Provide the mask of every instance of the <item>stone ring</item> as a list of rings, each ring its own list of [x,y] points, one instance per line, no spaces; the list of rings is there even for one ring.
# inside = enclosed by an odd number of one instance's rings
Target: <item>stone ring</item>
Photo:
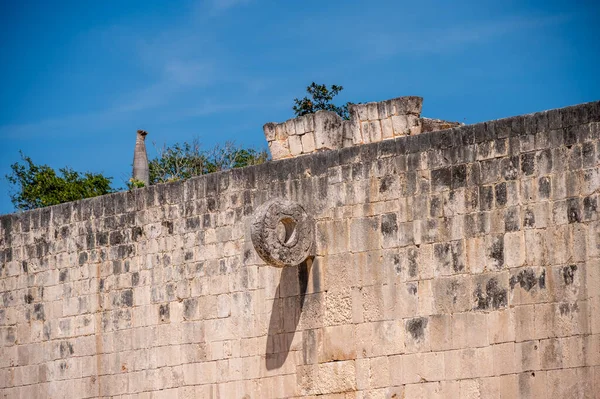
[[[297,203],[280,199],[273,199],[259,206],[255,212],[251,228],[251,238],[255,249],[261,258],[270,265],[278,267],[293,266],[300,264],[311,255],[314,242],[314,222],[301,205]]]

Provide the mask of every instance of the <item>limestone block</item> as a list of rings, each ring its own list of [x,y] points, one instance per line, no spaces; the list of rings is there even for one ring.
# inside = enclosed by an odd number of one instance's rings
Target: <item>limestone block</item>
[[[370,133],[371,126],[369,122],[367,121],[361,121],[360,124],[360,129],[363,142],[364,143],[371,143],[371,131]]]
[[[278,140],[269,142],[269,149],[271,153],[272,158],[275,160],[291,157],[288,140]]]
[[[285,123],[280,123],[275,125],[276,135],[275,140],[285,140],[289,137],[287,132]]]
[[[417,115],[408,115],[407,118],[407,122],[410,134],[411,135],[413,135],[420,134],[422,129],[421,120]]]
[[[395,137],[404,136],[410,133],[409,121],[405,115],[401,115],[399,116],[395,115],[391,117],[392,123],[393,132]]]
[[[371,102],[366,104],[367,108],[367,118],[370,122],[371,121],[379,120],[378,109],[378,103],[374,102]]]
[[[301,136],[296,135],[294,136],[290,136],[289,138],[289,142],[290,152],[292,156],[296,156],[301,154],[302,152],[302,145]]]
[[[319,111],[314,114],[315,130],[315,139],[316,149],[337,149],[341,148],[343,143],[342,120],[337,114],[327,111]]]
[[[299,386],[303,395],[320,395],[344,392],[356,390],[355,367],[354,361],[342,361],[338,362],[332,362],[315,365],[299,366],[297,368]]]
[[[306,154],[314,152],[316,148],[315,141],[315,134],[313,133],[307,133],[302,136],[301,135],[302,148],[302,152]]]
[[[268,142],[272,141],[276,139],[276,123],[271,122],[264,125],[263,128],[266,140]]]
[[[332,361],[351,360],[356,358],[356,350],[355,346],[356,338],[354,334],[354,327],[350,324],[337,326],[325,327],[323,331],[323,346],[322,353],[319,354],[319,362],[324,363]]]
[[[381,119],[382,134],[382,138],[383,140],[387,139],[392,138],[394,137],[394,133],[393,129],[392,120],[391,118]]]
[[[300,135],[304,134],[309,131],[306,125],[307,125],[306,115],[304,116],[298,117],[294,119],[293,119],[295,127],[294,129],[296,135]]]
[[[515,372],[515,343],[511,342],[499,344],[492,346],[492,353],[494,374],[497,375],[510,374]]]
[[[381,357],[371,358],[369,364],[370,362],[370,382],[369,386],[372,388],[379,388],[388,387],[390,384],[390,374],[394,371],[390,369],[389,361],[387,356],[383,356]]]
[[[488,337],[489,344],[493,344],[511,341],[515,341],[515,311],[512,309],[505,309],[491,312],[487,315]]]
[[[351,117],[355,117],[360,121],[368,121],[367,104],[353,104],[349,106],[349,111],[351,115]]]
[[[422,104],[423,100],[421,97],[411,96],[407,96],[405,97],[401,97],[389,100],[392,104],[392,115],[407,115],[409,114],[420,115],[422,108]]]
[[[295,119],[291,119],[285,122],[285,130],[287,134],[288,138],[290,136],[296,135],[297,134],[296,127],[296,119],[298,118],[293,118]]]
[[[380,121],[376,120],[375,121],[371,121],[369,122],[369,126],[370,142],[380,142],[382,139],[382,133]]]

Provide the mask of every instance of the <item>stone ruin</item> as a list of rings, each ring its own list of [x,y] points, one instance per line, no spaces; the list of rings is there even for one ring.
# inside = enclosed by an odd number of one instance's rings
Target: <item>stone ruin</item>
[[[366,398],[600,398],[600,101],[466,126],[420,117],[421,98],[408,97],[351,107],[351,120],[343,121],[331,113],[321,112],[264,127],[274,161],[267,163],[0,217],[0,398],[292,398],[301,397]]]

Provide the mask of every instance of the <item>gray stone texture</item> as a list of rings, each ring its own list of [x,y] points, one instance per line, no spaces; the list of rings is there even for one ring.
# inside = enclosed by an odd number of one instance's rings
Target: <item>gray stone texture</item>
[[[135,148],[134,153],[133,168],[132,177],[136,180],[144,183],[145,187],[149,185],[149,170],[148,159],[145,144],[145,138],[148,133],[143,130],[138,130],[137,132]]]
[[[600,101],[577,106],[358,145],[364,136],[342,133],[352,146],[120,193],[0,217],[0,397],[166,397],[222,397],[279,398],[324,396],[342,398],[387,397],[558,397],[599,397],[600,365]],[[276,269],[258,255],[251,238],[253,216],[262,205],[275,198],[299,203],[314,220],[314,250],[309,262]],[[417,101],[390,101],[381,106],[357,105],[352,123],[387,117],[416,115]],[[294,124],[294,134],[316,148],[315,122]],[[268,128],[272,143],[287,140],[288,131],[279,124]]]

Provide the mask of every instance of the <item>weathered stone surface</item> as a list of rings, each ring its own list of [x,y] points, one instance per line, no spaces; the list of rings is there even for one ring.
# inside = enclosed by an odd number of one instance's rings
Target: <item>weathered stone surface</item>
[[[338,149],[342,147],[343,137],[342,120],[337,114],[327,111],[319,111],[314,114],[316,150],[326,149]]]
[[[251,236],[254,247],[261,258],[270,265],[278,267],[299,265],[312,255],[314,244],[314,221],[300,204],[280,199],[276,199],[267,202],[256,209],[253,218],[251,229]]]
[[[314,116],[268,127],[269,136],[288,159],[11,215],[0,216],[0,397],[300,397],[305,396],[344,397],[596,397],[600,371],[600,199],[600,102],[477,124],[412,135],[416,113],[399,114],[396,100],[351,106],[351,121],[342,122],[342,149],[316,152]],[[253,246],[252,221],[275,198],[300,204],[315,222],[312,250],[281,268],[268,266]],[[268,229],[278,251],[268,254],[283,265],[291,259],[282,248],[292,237],[274,216]],[[396,117],[405,121],[405,136],[384,140],[384,131]],[[382,125],[382,141],[370,144],[373,121]]]

